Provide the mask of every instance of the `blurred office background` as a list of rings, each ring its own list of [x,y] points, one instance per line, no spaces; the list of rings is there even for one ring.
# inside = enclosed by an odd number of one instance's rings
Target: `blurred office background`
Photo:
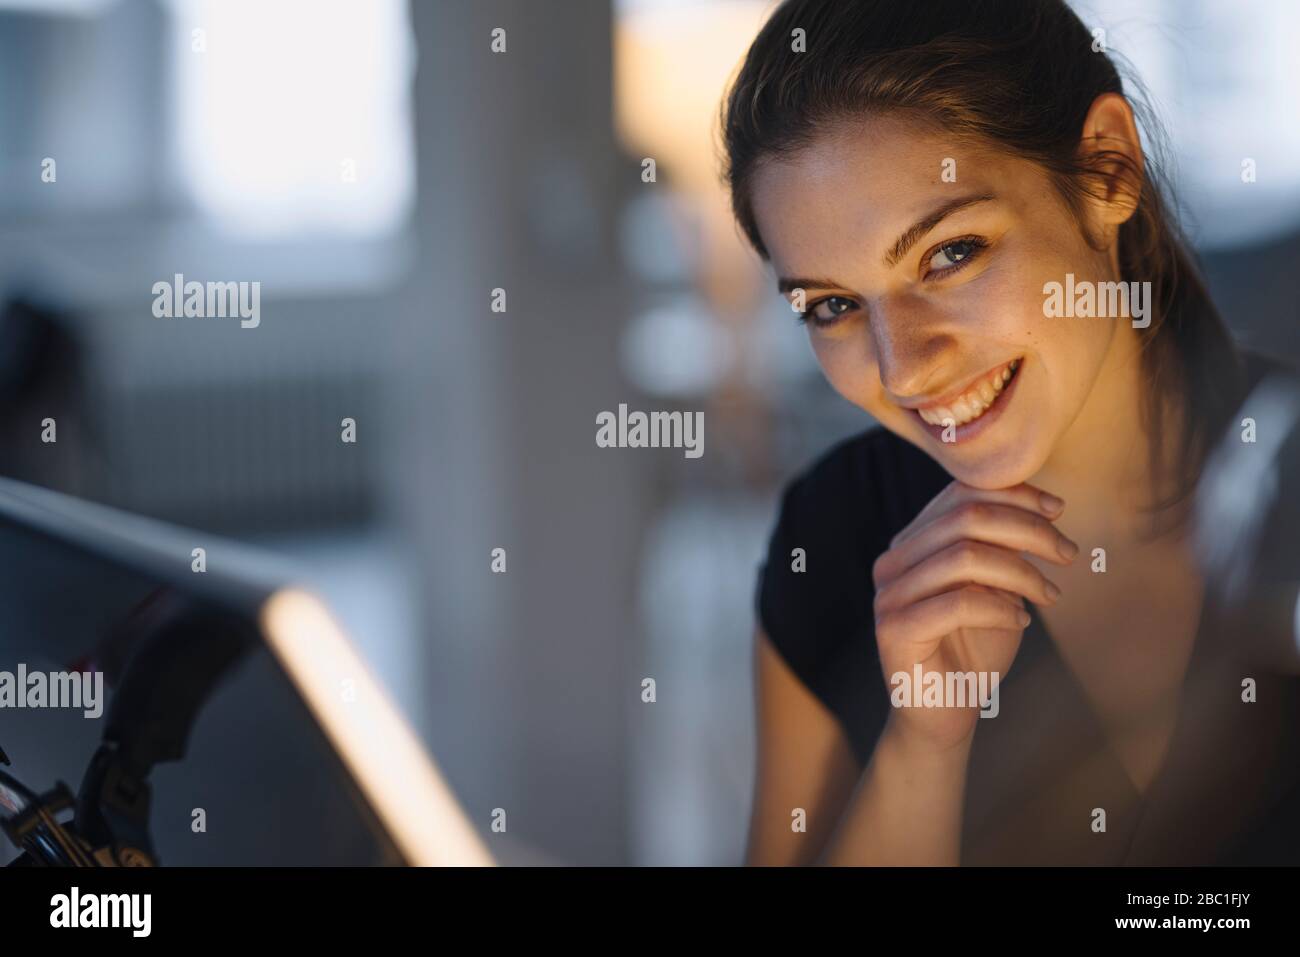
[[[505,863],[739,863],[752,776],[751,627],[753,582],[782,482],[833,442],[870,424],[829,389],[772,281],[732,227],[718,177],[713,123],[723,87],[770,4],[733,0],[0,0],[0,472],[119,507],[261,544],[298,559],[352,630],[482,829],[504,807],[509,830],[487,838]],[[1111,0],[1077,5],[1145,79],[1170,133],[1187,223],[1228,320],[1248,343],[1300,362],[1300,77],[1292,67],[1300,10],[1291,0]],[[596,414],[619,407],[705,411],[705,454],[595,447]],[[156,320],[151,286],[181,273],[188,280],[262,282],[260,327],[220,319]],[[39,441],[43,418],[57,418],[58,443]],[[342,418],[357,420],[357,444],[340,442]],[[507,572],[491,572],[492,549],[506,549]],[[656,679],[656,703],[641,701],[645,677]],[[1257,181],[1242,183],[1242,159],[1255,160]],[[505,29],[505,53],[491,51],[493,29]],[[506,290],[506,312],[490,309],[495,288]],[[656,160],[656,182],[643,182],[643,159]]]

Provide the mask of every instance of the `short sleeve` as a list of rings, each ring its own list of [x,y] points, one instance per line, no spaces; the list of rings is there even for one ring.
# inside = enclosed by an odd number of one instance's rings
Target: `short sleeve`
[[[874,443],[859,441],[839,445],[785,487],[758,577],[755,599],[758,620],[764,632],[797,677],[839,720],[859,760],[865,765],[888,716],[888,691],[881,673],[874,632],[872,565],[894,533],[878,513],[876,492],[861,458]]]

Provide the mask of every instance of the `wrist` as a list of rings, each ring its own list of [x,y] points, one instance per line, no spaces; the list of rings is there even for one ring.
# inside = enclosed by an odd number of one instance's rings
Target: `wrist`
[[[907,724],[891,713],[883,731],[881,744],[908,765],[920,768],[964,767],[969,758],[973,742],[975,726],[966,734],[952,741],[935,741],[908,728]]]

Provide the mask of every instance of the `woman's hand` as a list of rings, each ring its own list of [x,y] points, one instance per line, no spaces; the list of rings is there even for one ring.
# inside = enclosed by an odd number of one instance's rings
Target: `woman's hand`
[[[1025,483],[1005,490],[981,490],[954,481],[930,502],[915,519],[892,540],[890,547],[874,564],[876,638],[886,682],[901,671],[911,682],[917,662],[923,674],[965,672],[1005,675],[1019,648],[1023,632],[1030,620],[1024,601],[1050,606],[1059,597],[1059,588],[1022,556],[1023,552],[1062,566],[1071,563],[1079,548],[1053,525],[1065,503]],[[977,702],[968,707],[896,707],[890,721],[900,740],[923,749],[941,751],[969,741],[978,720],[979,708]],[[913,688],[914,700],[923,689]]]

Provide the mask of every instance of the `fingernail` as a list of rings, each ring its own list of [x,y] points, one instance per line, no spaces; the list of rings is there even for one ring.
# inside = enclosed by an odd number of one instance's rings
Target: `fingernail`
[[[1058,542],[1058,550],[1061,555],[1068,560],[1073,558],[1077,555],[1079,548],[1077,544],[1067,538],[1062,536]]]
[[[1053,513],[1058,512],[1064,508],[1065,502],[1060,498],[1044,492],[1040,494],[1040,501],[1042,506],[1045,510]]]
[[[1058,599],[1061,593],[1060,588],[1054,583],[1048,580],[1045,584],[1045,591],[1050,601],[1054,601]]]
[[[1022,609],[1018,613],[1018,619],[1021,627],[1027,627],[1030,623],[1031,617],[1027,611]]]

